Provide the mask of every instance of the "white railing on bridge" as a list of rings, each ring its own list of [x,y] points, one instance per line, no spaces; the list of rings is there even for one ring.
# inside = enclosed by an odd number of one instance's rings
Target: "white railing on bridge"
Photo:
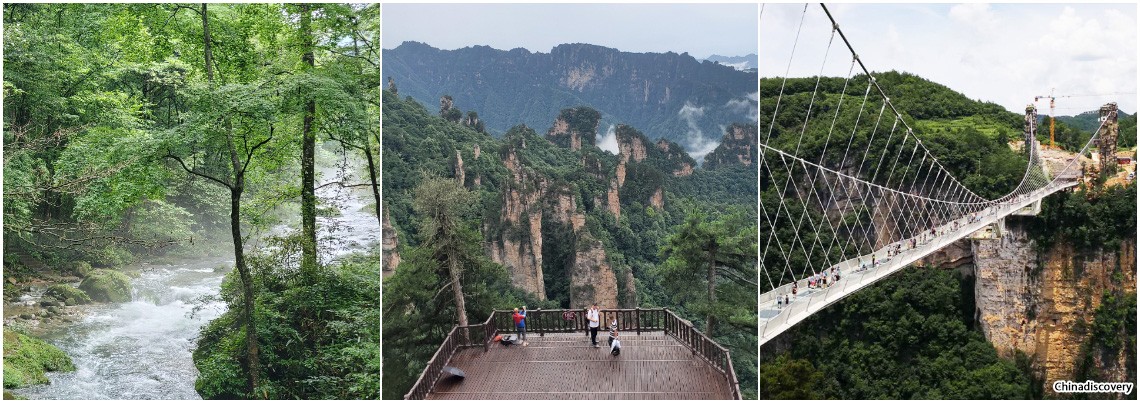
[[[847,260],[834,266],[840,272],[840,280],[825,288],[808,289],[806,279],[783,285],[760,296],[759,318],[760,322],[760,345],[764,344],[817,311],[821,310],[841,299],[902,269],[908,265],[1013,213],[1040,201],[1044,197],[1056,192],[1077,185],[1075,181],[1057,181],[1049,186],[1026,194],[1008,202],[991,207],[976,213],[974,221],[967,217],[957,219],[935,228],[935,237],[924,234],[914,238],[917,247],[907,248],[911,239],[889,244],[870,254]],[[788,305],[777,303],[777,299],[791,294],[793,285],[797,286],[798,295],[791,297]],[[888,258],[886,250],[901,244],[899,253]],[[877,261],[875,265],[870,264],[872,255]]]

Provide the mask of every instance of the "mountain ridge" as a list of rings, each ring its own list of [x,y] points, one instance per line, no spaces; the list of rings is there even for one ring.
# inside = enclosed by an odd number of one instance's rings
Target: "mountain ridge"
[[[383,75],[392,79],[402,95],[409,95],[426,105],[432,105],[445,95],[453,96],[459,109],[479,111],[488,131],[498,136],[519,122],[532,127],[543,127],[563,109],[587,104],[602,113],[602,127],[622,123],[640,128],[651,137],[662,137],[680,144],[691,152],[720,135],[723,127],[735,122],[755,121],[757,74],[737,71],[730,67],[709,61],[699,61],[687,53],[634,53],[597,45],[574,43],[556,45],[548,53],[534,52],[521,48],[503,50],[481,45],[445,51],[422,42],[408,41],[395,48],[383,50]]]

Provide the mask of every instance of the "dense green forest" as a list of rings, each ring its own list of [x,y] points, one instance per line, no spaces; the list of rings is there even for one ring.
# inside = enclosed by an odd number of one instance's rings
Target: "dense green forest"
[[[384,74],[396,82],[401,95],[413,97],[425,105],[434,106],[444,94],[454,97],[455,108],[478,111],[488,130],[498,136],[518,124],[544,128],[563,109],[586,104],[602,114],[603,126],[622,123],[684,145],[693,125],[701,130],[706,139],[715,140],[723,126],[732,122],[754,120],[757,73],[737,71],[730,67],[709,61],[701,62],[686,53],[635,53],[584,43],[561,44],[545,52],[522,49],[500,50],[481,45],[452,50],[439,49],[425,43],[406,42],[395,48],[384,50]],[[689,108],[694,114],[681,116],[682,108]]]
[[[1030,357],[1001,358],[975,325],[973,278],[946,269],[912,267],[863,290],[812,316],[761,349],[760,396],[764,399],[1022,399],[1040,397],[1044,390],[1040,379],[1034,379]],[[906,73],[886,72],[875,76],[920,139],[954,176],[982,197],[994,199],[1016,187],[1027,167],[1025,155],[1007,144],[1022,135],[1022,117],[993,104],[974,101],[946,87]],[[777,149],[795,149],[803,133],[801,155],[823,155],[824,165],[841,167],[864,178],[874,177],[874,170],[858,164],[840,164],[839,150],[823,152],[831,126],[854,134],[852,149],[871,149],[868,161],[899,150],[877,139],[868,147],[882,101],[873,94],[862,107],[866,76],[856,76],[849,79],[826,77],[817,80],[813,78],[787,79],[774,127],[769,127],[783,79],[761,80],[760,130]],[[1123,187],[1087,188],[1046,198],[1041,215],[1027,220],[1031,236],[1041,251],[1061,241],[1088,255],[1116,249],[1123,242],[1135,242],[1135,183]],[[1115,356],[1122,350],[1131,357],[1135,343],[1134,293],[1106,289],[1105,302],[1088,323],[1093,335],[1082,349],[1085,358],[1077,369],[1085,374],[1096,374],[1095,358]],[[1056,141],[1067,150],[1082,148],[1092,134],[1058,120]],[[780,183],[788,174],[761,169],[761,196],[764,203],[780,203],[773,183]],[[803,121],[809,104],[821,116],[805,127]],[[1127,122],[1135,116],[1121,120],[1121,138],[1136,135]],[[894,119],[888,118],[878,125],[878,134],[886,134]],[[801,237],[829,237],[804,228]],[[1048,129],[1038,133],[1038,140],[1048,141]],[[791,237],[787,230],[776,228],[776,232]],[[767,231],[765,220],[761,220],[761,233]],[[761,282],[761,292],[770,286]],[[1130,379],[1135,379],[1133,363]]]
[[[574,266],[569,264],[580,252],[601,250],[618,279],[618,307],[669,307],[730,349],[743,394],[755,397],[756,340],[755,269],[755,166],[725,163],[715,169],[699,169],[678,145],[665,142],[654,144],[641,131],[627,125],[617,128],[619,140],[645,145],[643,160],[621,158],[593,146],[600,113],[584,105],[545,117],[548,123],[560,118],[585,137],[580,150],[571,150],[565,137],[544,136],[524,124],[513,127],[498,139],[464,122],[445,119],[412,98],[390,91],[383,91],[384,147],[384,206],[399,237],[400,266],[384,282],[384,398],[399,398],[408,391],[446,335],[458,323],[482,323],[492,310],[521,305],[543,308],[581,308],[570,304],[586,291],[571,285]],[[513,284],[508,268],[494,262],[485,246],[506,240],[526,240],[541,235],[545,300]],[[539,235],[513,224],[504,213],[514,208],[506,205],[533,194],[546,194],[546,200],[573,200],[574,209],[565,212],[549,201],[527,206],[528,211],[541,212],[542,231]],[[710,302],[702,257],[710,253],[709,245],[717,245],[716,299]],[[606,200],[618,165],[624,166],[624,183],[617,201],[621,216],[612,215]],[[581,214],[584,228],[577,230],[559,222],[559,214]],[[694,169],[688,177],[672,174],[686,164]],[[755,138],[755,125],[740,124],[739,129]],[[756,159],[754,147],[742,148],[745,158]],[[654,192],[661,192],[661,204],[653,205]],[[395,80],[397,91],[405,87]]]
[[[192,358],[200,373],[195,389],[204,398],[379,399],[379,250],[331,262],[318,258],[317,210],[329,210],[314,196],[316,165],[332,166],[336,160],[366,160],[363,187],[377,188],[379,137],[379,5],[194,4],[4,4],[4,268],[11,282],[84,277],[115,271],[135,261],[173,253],[183,257],[211,254],[234,258],[217,298],[228,309],[202,331]],[[301,230],[272,236],[271,228],[280,223]],[[21,288],[5,283],[6,300]]]

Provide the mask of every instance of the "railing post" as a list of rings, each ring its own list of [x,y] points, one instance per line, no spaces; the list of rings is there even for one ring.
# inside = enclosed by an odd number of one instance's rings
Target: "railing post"
[[[544,328],[542,325],[542,310],[543,309],[539,308],[536,311],[535,320],[536,318],[537,325],[536,327],[538,328],[540,337],[544,337]]]
[[[640,311],[641,309],[640,307],[636,307],[635,309],[635,313],[636,333],[638,335],[640,335],[641,331]]]

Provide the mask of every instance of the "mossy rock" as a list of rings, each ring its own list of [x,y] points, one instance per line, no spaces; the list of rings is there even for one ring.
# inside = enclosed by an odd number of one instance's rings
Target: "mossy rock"
[[[84,261],[78,261],[73,264],[73,269],[72,271],[82,277],[86,277],[92,270],[92,266],[88,262]]]
[[[37,384],[50,383],[44,372],[51,371],[72,371],[76,369],[72,361],[62,350],[43,341],[5,328],[3,334],[4,339],[3,350],[3,376],[4,388],[17,388]]]
[[[91,303],[92,301],[91,297],[85,292],[69,285],[62,284],[58,284],[50,287],[45,291],[44,295],[54,298],[59,301],[63,301],[67,305],[79,305]]]
[[[97,269],[91,271],[85,279],[80,283],[79,290],[86,292],[92,301],[103,302],[114,302],[121,303],[131,301],[131,284],[128,276],[115,270],[105,269]]]
[[[7,390],[4,390],[3,400],[28,400],[27,398],[21,395],[18,395],[11,392]]]

